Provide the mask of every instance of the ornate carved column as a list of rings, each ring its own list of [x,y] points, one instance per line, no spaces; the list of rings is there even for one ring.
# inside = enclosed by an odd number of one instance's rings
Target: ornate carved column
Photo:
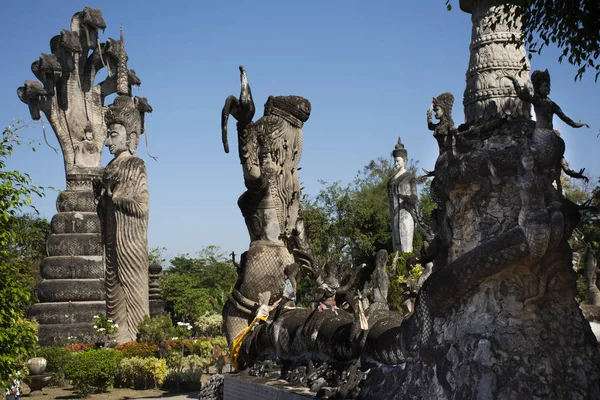
[[[466,86],[463,99],[465,118],[465,122],[472,125],[487,121],[497,116],[504,117],[508,116],[530,118],[530,105],[518,99],[512,83],[506,76],[516,76],[521,86],[526,85],[530,86],[529,77],[529,65],[524,46],[514,42],[513,38],[519,39],[521,34],[520,24],[514,24],[509,27],[505,22],[498,22],[492,30],[492,22],[504,19],[504,4],[517,3],[517,1],[495,0],[460,0],[460,8],[464,11],[472,14],[472,31],[469,66],[466,75]]]

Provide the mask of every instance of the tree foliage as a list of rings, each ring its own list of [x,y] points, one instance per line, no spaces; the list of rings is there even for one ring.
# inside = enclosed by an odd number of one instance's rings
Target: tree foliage
[[[49,221],[33,213],[15,216],[11,216],[6,223],[5,228],[13,234],[13,239],[7,248],[7,259],[19,272],[19,280],[23,288],[27,289],[30,294],[30,303],[37,302],[34,291],[35,285],[40,281],[39,268],[41,260],[46,256],[46,241],[51,232]]]
[[[166,308],[172,315],[176,321],[194,322],[207,313],[220,313],[224,304],[236,281],[237,277],[235,269],[232,264],[216,246],[208,246],[199,251],[196,257],[191,257],[187,254],[178,256],[170,261],[171,267],[164,271],[160,281],[161,294],[166,303]]]
[[[323,188],[314,198],[305,197],[303,204],[303,216],[311,242],[312,247],[318,261],[322,264],[328,261],[335,261],[344,264],[372,263],[375,252],[380,249],[392,250],[392,240],[389,222],[389,208],[387,194],[387,181],[394,172],[389,160],[381,158],[368,163],[349,185],[343,186],[338,181],[331,184],[321,181]]]
[[[577,285],[578,291],[577,300],[582,303],[587,303],[587,283],[585,277],[585,256],[587,252],[591,252],[591,256],[597,260],[600,259],[600,185],[592,186],[589,181],[577,181],[564,176],[561,179],[561,183],[567,198],[577,204],[581,205],[581,220],[574,232],[570,242],[576,256],[575,260],[579,259],[579,263],[575,266],[579,275]]]
[[[27,174],[17,171],[8,170],[6,162],[13,153],[15,147],[21,144],[18,133],[18,124],[13,124],[4,129],[0,152],[0,303],[0,368],[0,387],[6,387],[9,374],[17,370],[24,357],[29,354],[37,342],[35,326],[25,318],[26,309],[31,300],[31,281],[23,273],[20,257],[28,253],[31,249],[24,241],[24,232],[20,223],[24,220],[19,220],[24,210],[31,205],[31,195],[42,195],[42,188],[32,185],[31,178]]]
[[[392,253],[392,239],[387,188],[387,182],[395,172],[389,159],[380,158],[372,161],[359,172],[352,182],[345,186],[338,182],[331,184],[321,182],[323,187],[315,197],[304,196],[303,205],[303,217],[315,256],[320,265],[330,262],[337,262],[341,272],[351,265],[356,266],[365,263],[368,267],[359,278],[359,286],[374,268],[374,257],[377,250],[384,249]],[[305,278],[298,283],[297,295],[300,303],[305,304],[311,300],[310,295],[315,292],[314,284]],[[429,195],[428,185],[422,191],[420,212],[425,222],[435,206]],[[415,253],[421,249],[424,240],[416,229],[413,244]],[[408,168],[416,174],[416,162]]]
[[[512,24],[519,21],[522,25],[522,35],[520,40],[525,43],[530,54],[540,54],[544,47],[554,46],[563,51],[559,57],[559,62],[566,60],[571,64],[578,67],[575,80],[580,79],[588,69],[596,70],[595,81],[600,75],[600,65],[598,61],[600,54],[600,2],[596,0],[577,0],[557,1],[529,0],[524,2],[517,8],[515,14],[509,14],[510,4],[505,5],[506,17],[507,21],[498,20],[497,22],[507,22]],[[451,9],[451,0],[446,0],[446,6]]]

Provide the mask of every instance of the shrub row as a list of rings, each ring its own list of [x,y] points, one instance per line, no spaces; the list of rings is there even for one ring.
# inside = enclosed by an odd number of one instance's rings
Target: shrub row
[[[136,389],[141,390],[157,388],[162,385],[167,375],[167,364],[165,360],[154,357],[140,358],[142,357],[133,357],[131,358],[125,358],[121,360],[116,371],[116,386],[123,387],[132,387]]]

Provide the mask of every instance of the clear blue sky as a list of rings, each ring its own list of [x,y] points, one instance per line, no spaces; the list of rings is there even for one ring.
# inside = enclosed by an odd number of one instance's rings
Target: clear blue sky
[[[304,127],[304,147],[300,175],[307,194],[315,195],[321,187],[318,180],[348,182],[372,159],[389,155],[400,134],[412,159],[420,161],[419,167],[431,169],[437,156],[437,145],[426,125],[425,115],[432,97],[448,90],[455,95],[454,119],[457,125],[463,122],[462,103],[471,31],[470,15],[461,12],[456,3],[452,12],[447,12],[443,0],[401,1],[328,0],[295,2],[273,1],[73,1],[4,0],[0,6],[0,15],[4,16],[0,29],[4,58],[0,66],[0,123],[5,126],[15,119],[30,120],[27,106],[17,99],[16,88],[34,77],[29,68],[42,52],[49,53],[49,38],[69,26],[71,15],[87,6],[101,9],[108,27],[100,40],[119,36],[119,25],[123,23],[130,68],[136,71],[143,84],[134,94],[147,97],[155,111],[146,120],[151,155],[158,156],[158,163],[146,156],[142,141],[138,153],[148,166],[151,206],[149,236],[150,246],[166,246],[169,254],[194,253],[205,245],[218,245],[225,251],[243,252],[249,244],[248,235],[236,202],[244,189],[234,124],[230,123],[230,155],[223,152],[220,135],[220,113],[226,96],[239,93],[238,65],[243,64],[247,70],[259,117],[268,95],[302,95],[312,102],[312,115]],[[592,129],[573,129],[554,119],[567,145],[567,156],[573,169],[586,167],[592,175],[600,175],[598,160],[600,117],[598,110],[598,87],[591,74],[574,83],[575,67],[557,64],[557,50],[547,48],[542,56],[533,57],[533,69],[549,69],[552,76],[552,97],[572,119],[588,123]],[[29,173],[37,185],[65,188],[62,158],[42,143],[36,153],[19,149],[8,166]],[[34,201],[43,216],[50,219],[55,213],[56,192],[47,189],[45,198]],[[35,125],[21,134],[42,141],[41,127]],[[57,141],[49,131],[50,142],[58,148]],[[111,159],[105,150],[104,164]]]

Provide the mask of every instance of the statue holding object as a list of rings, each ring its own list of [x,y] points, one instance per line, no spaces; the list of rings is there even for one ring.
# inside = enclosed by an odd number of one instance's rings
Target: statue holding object
[[[309,118],[311,109],[310,101],[298,96],[270,96],[265,104],[264,117],[252,123],[255,107],[244,67],[240,65],[241,92],[239,98],[230,95],[226,100],[221,119],[224,150],[228,154],[227,123],[230,114],[237,120],[238,146],[246,190],[237,201],[245,220],[251,241],[250,248],[242,257],[238,281],[223,310],[225,334],[229,342],[251,321],[259,306],[257,299],[261,293],[270,292],[272,304],[281,299],[284,282],[284,268],[294,262],[291,252],[298,239],[292,240],[292,234],[304,231],[299,224],[300,184],[297,173],[302,150],[302,126]]]

